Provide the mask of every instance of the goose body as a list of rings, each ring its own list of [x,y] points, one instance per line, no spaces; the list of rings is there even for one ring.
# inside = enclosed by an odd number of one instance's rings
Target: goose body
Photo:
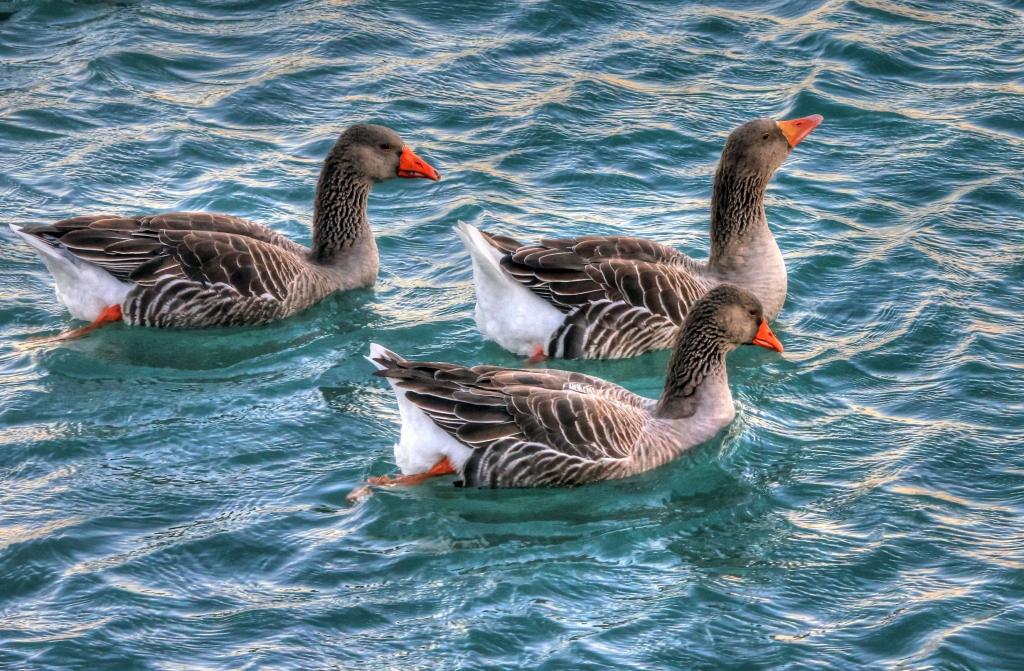
[[[672,347],[693,303],[715,286],[732,283],[753,292],[760,300],[770,320],[782,309],[787,289],[786,269],[782,254],[766,222],[763,198],[769,179],[794,146],[821,122],[820,115],[788,121],[754,120],[733,131],[723,152],[715,178],[711,216],[711,254],[706,261],[695,260],[672,248],[648,240],[625,236],[589,236],[544,240],[527,245],[509,237],[488,233],[461,222],[455,227],[472,260],[476,297],[475,319],[482,334],[517,355],[536,354],[538,346],[548,358],[621,358]]]
[[[118,306],[122,319],[131,325],[193,328],[215,326],[261,324],[287,317],[312,305],[333,292],[373,285],[379,266],[377,249],[366,215],[366,203],[373,183],[394,177],[438,177],[436,172],[405,146],[395,132],[382,126],[356,125],[341,135],[325,161],[317,190],[313,224],[314,246],[308,249],[265,226],[233,216],[195,212],[179,212],[131,217],[104,215],[75,217],[47,225],[11,227],[40,255],[54,279],[56,297],[77,319],[96,320],[108,306]]]
[[[608,381],[576,372],[414,362],[373,343],[368,357],[395,390],[402,422],[401,436],[395,447],[396,463],[406,476],[432,471],[440,462],[449,464],[465,486],[496,487],[568,486],[625,477],[655,468],[710,439],[733,420],[735,412],[726,374],[725,355],[741,343],[752,343],[782,351],[767,325],[759,302],[750,292],[723,284],[697,301],[673,355],[661,399],[644,398]]]

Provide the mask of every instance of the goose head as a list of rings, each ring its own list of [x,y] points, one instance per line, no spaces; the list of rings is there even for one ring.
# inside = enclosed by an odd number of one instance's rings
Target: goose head
[[[440,179],[438,172],[425,161],[415,154],[411,148],[405,144],[397,132],[387,127],[373,124],[357,124],[349,128],[340,135],[331,153],[334,158],[347,162],[361,176],[372,182],[379,182],[398,177],[407,178],[424,178],[436,181]]]
[[[777,121],[769,118],[755,119],[740,126],[731,132],[721,155],[721,167],[744,176],[753,176],[772,175],[784,161],[792,149],[818,126],[823,120],[822,116],[816,114],[801,118]]]
[[[731,350],[741,345],[756,345],[782,353],[784,349],[782,344],[773,333],[765,319],[762,304],[754,294],[736,286],[727,284],[718,286],[708,293],[695,308],[704,303],[703,309],[688,317],[711,322],[713,326],[710,331],[716,334],[727,350]]]

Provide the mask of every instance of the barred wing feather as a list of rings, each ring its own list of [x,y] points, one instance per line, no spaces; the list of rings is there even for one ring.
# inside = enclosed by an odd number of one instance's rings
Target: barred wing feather
[[[628,457],[643,433],[649,416],[645,400],[612,383],[575,372],[507,369],[488,366],[467,367],[406,361],[396,355],[374,360],[385,367],[376,374],[392,379],[412,402],[446,432],[474,451],[464,470],[467,486],[545,486],[559,484],[579,484],[606,476],[607,470]]]
[[[620,358],[671,347],[691,305],[710,288],[698,272],[699,264],[675,249],[647,240],[623,236],[586,236],[574,238],[543,240],[534,245],[520,245],[512,239],[488,234],[487,238],[495,248],[504,253],[500,265],[511,277],[567,315],[561,326],[551,334],[546,347],[547,356],[566,358]]]
[[[76,217],[41,226],[24,227],[24,231],[54,246],[60,246],[79,259],[99,266],[118,279],[139,284],[152,284],[166,276],[187,277],[178,254],[182,249],[181,242],[185,234],[203,232],[237,236],[236,247],[244,247],[246,241],[258,241],[287,252],[300,253],[305,249],[267,227],[233,216],[193,212],[175,212],[157,215],[136,217],[121,217],[105,215]]]

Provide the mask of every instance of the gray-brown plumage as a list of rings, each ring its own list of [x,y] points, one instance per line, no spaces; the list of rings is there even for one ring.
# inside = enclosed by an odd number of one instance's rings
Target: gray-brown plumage
[[[482,333],[516,354],[530,354],[538,345],[549,358],[620,358],[671,347],[693,302],[713,287],[727,282],[746,288],[759,297],[770,320],[782,309],[787,285],[785,265],[765,218],[764,196],[769,180],[795,145],[821,121],[820,115],[788,121],[760,119],[744,124],[731,133],[724,147],[714,181],[710,222],[711,251],[708,261],[696,261],[676,250],[648,240],[622,236],[590,236],[545,240],[527,245],[505,236],[490,234],[461,223],[457,228],[473,258],[477,298],[476,319]],[[533,303],[516,290],[523,286],[542,301]]]
[[[85,216],[62,220],[50,225],[14,227],[40,254],[54,276],[58,296],[76,317],[92,320],[111,300],[120,305],[124,321],[135,325],[165,327],[200,327],[260,324],[292,315],[334,292],[373,285],[378,271],[378,253],[365,209],[372,184],[399,176],[438,179],[437,173],[410,150],[393,130],[382,126],[360,124],[342,132],[323,163],[314,204],[312,249],[307,248],[260,224],[227,215],[186,212],[131,217]]]
[[[396,459],[404,474],[422,473],[446,457],[467,486],[498,487],[566,486],[629,476],[660,466],[719,433],[735,416],[724,363],[727,354],[741,344],[756,344],[781,351],[782,347],[768,329],[760,302],[751,293],[730,285],[718,286],[696,301],[675,346],[661,399],[643,398],[615,384],[577,372],[428,363],[407,360],[373,344],[370,359],[394,387],[403,417],[402,438],[395,447]]]

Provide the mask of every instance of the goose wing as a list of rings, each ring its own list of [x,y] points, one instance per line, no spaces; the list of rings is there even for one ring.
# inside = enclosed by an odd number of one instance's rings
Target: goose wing
[[[168,252],[137,267],[130,277],[138,284],[129,294],[124,305],[125,317],[132,323],[149,326],[200,327],[223,325],[249,325],[265,323],[285,315],[297,305],[293,295],[310,299],[309,291],[316,281],[303,257],[264,241],[231,233],[204,231],[181,231],[163,230],[158,239]]]
[[[150,285],[165,277],[204,279],[201,267],[209,263],[212,255],[222,252],[244,267],[249,264],[236,256],[248,254],[252,263],[262,263],[267,267],[282,263],[287,256],[301,252],[304,248],[266,227],[241,218],[224,215],[193,212],[176,212],[157,215],[136,217],[96,216],[75,217],[49,225],[26,227],[22,231],[33,235],[52,246],[61,248],[81,260],[99,266],[119,279],[139,284]],[[239,290],[249,283],[243,272],[239,277]],[[225,260],[224,269],[232,268],[232,261]],[[228,273],[221,272],[217,281],[223,281]]]
[[[469,486],[513,487],[574,485],[615,476],[642,436],[649,417],[646,401],[617,385],[575,372],[508,369],[488,366],[466,367],[408,361],[390,353],[374,358],[383,368],[376,374],[392,379],[411,401],[445,431],[474,451],[463,469],[464,483]]]
[[[535,293],[565,312],[592,301],[603,299],[624,300],[634,305],[652,304],[664,312],[673,310],[673,291],[685,290],[691,282],[695,262],[676,250],[648,240],[622,236],[586,236],[574,238],[542,240],[538,244],[516,246],[515,240],[491,235],[488,240],[502,252],[501,267],[512,277]]]
[[[545,349],[548,356],[563,358],[620,358],[671,347],[690,306],[710,288],[698,272],[701,265],[676,250],[645,239],[622,236],[591,236],[541,241],[534,245],[523,245],[505,236],[487,235],[488,241],[502,253],[501,266],[513,278],[567,314],[562,324],[552,335]]]
[[[589,291],[570,307],[562,323],[551,336],[545,349],[548,356],[564,358],[623,358],[673,346],[678,330],[690,308],[711,286],[689,266],[677,263],[615,258],[591,262],[584,267],[584,272],[596,291]],[[564,295],[559,300],[566,304],[569,284],[557,285],[552,283],[552,295]]]

